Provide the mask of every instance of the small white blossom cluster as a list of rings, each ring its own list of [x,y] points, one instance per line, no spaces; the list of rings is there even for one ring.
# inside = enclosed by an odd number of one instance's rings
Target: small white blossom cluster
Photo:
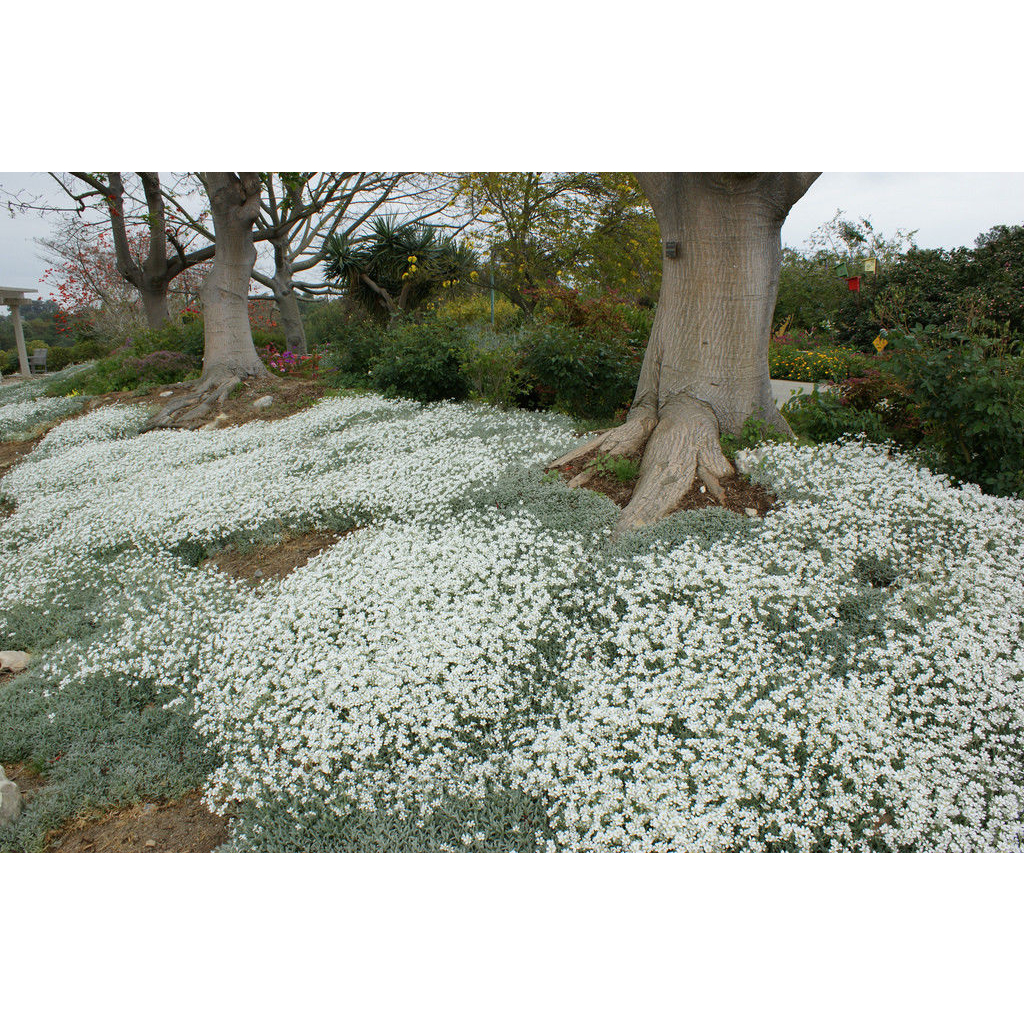
[[[571,443],[571,431],[561,417],[533,417],[444,404],[422,409],[414,403],[362,396],[324,400],[307,412],[268,425],[258,422],[212,432],[159,432],[131,438],[111,448],[111,431],[125,433],[144,416],[139,412],[100,410],[65,428],[71,448],[58,436],[59,458],[42,457],[19,464],[3,481],[0,493],[16,503],[23,519],[73,535],[89,547],[172,545],[192,541],[207,545],[342,520],[357,526],[394,515],[412,518],[443,509],[468,486],[496,479],[509,464],[537,462]]]
[[[222,759],[207,788],[211,806],[242,811],[236,842],[246,845],[246,809],[275,808],[297,835],[369,813],[424,825],[442,808],[516,793],[543,806],[550,826],[537,842],[571,850],[1017,850],[1024,834],[1024,503],[958,487],[870,445],[853,442],[811,448],[777,445],[739,454],[740,467],[781,495],[784,503],[762,521],[721,511],[681,514],[617,544],[609,538],[616,511],[605,499],[543,479],[541,465],[572,442],[562,418],[448,405],[426,407],[364,396],[328,400],[290,419],[211,432],[132,435],[142,413],[105,409],[65,425],[0,484],[17,511],[0,524],[0,627],[52,615],[71,600],[89,608],[90,634],[50,645],[43,661],[54,693],[114,672],[127,686],[157,681],[189,710]],[[178,552],[327,522],[361,526],[286,578],[250,590],[212,568],[196,568]],[[483,842],[482,825],[465,819],[463,845]]]
[[[53,397],[49,398],[38,398],[0,404],[0,441],[19,440],[30,435],[37,428],[46,423],[54,421],[80,407],[82,401],[75,397]]]
[[[135,436],[154,410],[146,405],[123,406],[115,404],[98,409],[89,415],[65,421],[52,428],[27,456],[25,462],[35,462],[55,456],[66,454],[87,444]]]

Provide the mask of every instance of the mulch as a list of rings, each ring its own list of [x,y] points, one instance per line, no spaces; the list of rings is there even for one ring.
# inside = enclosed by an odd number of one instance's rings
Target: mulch
[[[725,508],[736,513],[750,515],[746,511],[749,507],[756,511],[758,518],[762,518],[773,509],[779,506],[780,502],[776,496],[760,485],[752,482],[748,477],[738,473],[723,482],[724,496],[721,503],[710,493],[698,479],[673,509],[671,513],[708,508]],[[632,497],[636,481],[632,480],[624,482],[606,474],[598,474],[583,486],[608,497],[621,508],[626,506]],[[586,455],[560,468],[559,472],[567,482],[585,469],[592,460],[593,455]]]

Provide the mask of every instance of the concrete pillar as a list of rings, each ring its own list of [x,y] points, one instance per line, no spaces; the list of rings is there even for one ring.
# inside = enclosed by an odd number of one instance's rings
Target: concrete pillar
[[[11,314],[21,373],[24,377],[30,377],[30,371],[26,348],[19,312],[20,300],[10,299],[7,304],[11,310]]]

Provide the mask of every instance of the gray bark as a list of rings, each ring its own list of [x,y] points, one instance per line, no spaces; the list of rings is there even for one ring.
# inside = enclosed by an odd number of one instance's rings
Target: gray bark
[[[281,324],[284,331],[287,350],[299,355],[308,355],[308,348],[299,306],[294,290],[289,289],[274,290],[275,298],[278,307]]]
[[[301,355],[308,354],[307,342],[301,315],[294,287],[294,274],[286,237],[272,239],[275,261],[275,272],[273,277],[268,277],[258,272],[253,272],[253,278],[272,291],[278,309],[281,325],[285,335],[286,350]]]
[[[200,288],[205,327],[203,369],[203,378],[264,376],[268,373],[255,350],[250,326],[248,306],[249,282],[257,255],[251,232],[258,212],[260,177],[251,171],[241,173],[209,172],[203,178],[210,200],[216,240],[216,249],[213,263]]]
[[[204,317],[204,351],[202,376],[192,391],[171,401],[148,422],[145,429],[198,425],[215,406],[223,403],[237,385],[245,379],[271,376],[254,348],[249,318],[248,305],[249,281],[257,256],[252,234],[258,208],[261,185],[258,173],[209,172],[201,176],[210,200],[215,232],[215,253],[213,263],[200,288]]]
[[[148,325],[152,329],[160,329],[170,318],[168,300],[167,285],[165,282],[162,287],[139,288]]]
[[[658,307],[634,402],[624,425],[592,439],[553,465],[562,465],[589,452],[643,456],[633,498],[620,517],[619,529],[628,529],[654,521],[671,511],[699,477],[716,497],[722,495],[721,481],[734,472],[719,447],[720,433],[738,433],[752,415],[785,434],[791,432],[772,401],[768,364],[768,348],[781,264],[781,226],[791,208],[818,176],[813,173],[712,174],[675,172],[638,174],[658,220],[662,241],[677,243],[678,257],[663,257],[663,275]],[[578,486],[588,481],[589,472],[571,482]]]
[[[146,219],[149,243],[146,255],[141,264],[134,258],[130,247],[124,206],[125,188],[121,172],[108,172],[106,181],[94,174],[83,172],[72,172],[73,176],[90,186],[96,195],[102,196],[108,208],[117,268],[121,276],[140,292],[148,325],[152,329],[159,329],[170,319],[168,293],[171,282],[187,269],[210,258],[214,250],[213,245],[186,253],[167,229],[166,208],[158,172],[137,172],[143,187],[147,209]],[[167,252],[168,240],[177,249],[176,254],[169,258]]]

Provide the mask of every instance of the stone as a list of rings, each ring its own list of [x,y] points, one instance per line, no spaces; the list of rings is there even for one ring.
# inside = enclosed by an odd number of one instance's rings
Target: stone
[[[18,651],[0,651],[0,668],[14,673],[23,671],[27,668],[29,661],[29,656],[26,652]]]
[[[229,417],[226,413],[220,412],[213,420],[199,428],[199,430],[206,431],[210,431],[220,429],[229,422]]]
[[[145,847],[152,848],[156,846],[156,841],[151,839],[145,841]]]
[[[260,410],[268,408],[273,404],[273,396],[267,395],[258,399],[253,402],[253,407]]]
[[[172,391],[167,391],[160,393],[160,398],[166,398],[171,396],[175,393]]]
[[[744,511],[746,515],[752,518],[758,518],[758,513],[756,509],[749,507],[745,507]]]
[[[20,790],[16,783],[7,779],[2,767],[0,767],[0,825],[8,824],[17,818],[21,812],[22,802]]]

